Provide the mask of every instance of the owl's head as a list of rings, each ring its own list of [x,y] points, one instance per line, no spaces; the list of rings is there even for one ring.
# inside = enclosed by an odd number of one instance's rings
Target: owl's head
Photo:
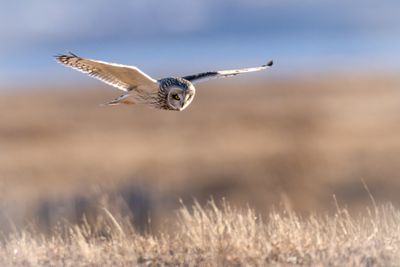
[[[167,103],[171,109],[175,110],[180,111],[184,110],[192,101],[194,97],[195,93],[195,89],[193,85],[190,86],[186,88],[177,87],[173,87],[169,89],[167,96]]]

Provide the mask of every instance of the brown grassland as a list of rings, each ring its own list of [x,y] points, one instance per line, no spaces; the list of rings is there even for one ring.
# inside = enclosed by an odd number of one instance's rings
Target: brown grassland
[[[264,220],[251,209],[237,210],[224,203],[220,209],[212,201],[208,206],[202,207],[196,203],[191,209],[183,208],[179,210],[174,231],[158,235],[146,234],[139,234],[128,220],[114,216],[106,208],[95,227],[84,222],[80,225],[62,225],[49,238],[31,230],[19,231],[4,240],[0,252],[0,266],[296,266],[398,266],[400,259],[400,212],[389,205],[380,207],[368,211],[367,215],[355,218],[351,216],[346,209],[338,209],[333,216],[319,216],[313,215],[303,219],[291,212],[280,212],[272,211]]]
[[[0,94],[0,229],[2,233],[0,253],[0,266],[263,266],[267,265],[278,266],[399,266],[400,174],[400,79],[392,75],[365,74],[343,75],[338,75],[250,81],[245,78],[216,81],[198,86],[195,100],[185,112],[167,112],[139,106],[117,107],[102,107],[98,106],[120,93],[98,83],[70,84],[55,88],[3,89]],[[377,204],[373,203],[362,181],[366,183]]]

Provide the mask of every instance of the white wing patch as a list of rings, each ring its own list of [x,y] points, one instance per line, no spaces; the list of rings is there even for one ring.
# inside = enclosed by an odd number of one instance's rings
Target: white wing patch
[[[68,55],[62,55],[56,56],[56,60],[60,63],[84,73],[85,73],[106,83],[119,89],[127,92],[132,90],[139,89],[145,91],[154,92],[158,90],[158,85],[156,81],[136,67],[127,65],[118,64],[82,58],[71,53]]]

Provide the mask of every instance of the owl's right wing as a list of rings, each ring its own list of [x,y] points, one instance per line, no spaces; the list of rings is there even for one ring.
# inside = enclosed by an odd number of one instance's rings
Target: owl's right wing
[[[143,90],[147,90],[155,93],[158,89],[158,82],[137,68],[137,67],[126,65],[111,63],[95,60],[83,58],[71,53],[68,55],[60,55],[56,56],[56,60],[60,63],[84,73],[85,73],[92,77],[99,79],[107,84],[127,92],[138,88],[139,86]]]
[[[272,60],[267,63],[261,66],[257,67],[246,68],[240,69],[227,70],[215,71],[200,73],[192,75],[181,77],[193,83],[195,83],[205,81],[216,78],[221,78],[233,76],[244,73],[259,71],[269,68],[273,65],[273,61]]]

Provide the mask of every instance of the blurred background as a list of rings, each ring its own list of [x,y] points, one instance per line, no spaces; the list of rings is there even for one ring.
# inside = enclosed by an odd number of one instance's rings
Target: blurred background
[[[356,210],[371,203],[363,184],[363,179],[377,201],[400,205],[400,139],[400,34],[400,4],[396,1],[353,0],[349,1],[306,0],[158,1],[153,0],[121,1],[89,0],[85,1],[45,1],[37,2],[22,0],[4,2],[0,11],[0,220],[1,231],[33,223],[38,224],[45,230],[62,218],[78,222],[83,214],[95,214],[99,206],[107,204],[131,214],[139,229],[160,229],[166,220],[172,219],[181,199],[188,205],[195,199],[204,204],[211,197],[218,200],[224,198],[239,206],[251,206],[263,215],[274,206],[281,205],[304,214],[335,209],[333,194],[340,204]],[[99,107],[99,105],[119,95],[119,91],[55,63],[52,56],[70,51],[84,57],[137,66],[154,78],[186,75],[204,71],[256,66],[273,58],[275,66],[267,71],[199,84],[195,100],[185,112],[169,112],[138,106]]]

